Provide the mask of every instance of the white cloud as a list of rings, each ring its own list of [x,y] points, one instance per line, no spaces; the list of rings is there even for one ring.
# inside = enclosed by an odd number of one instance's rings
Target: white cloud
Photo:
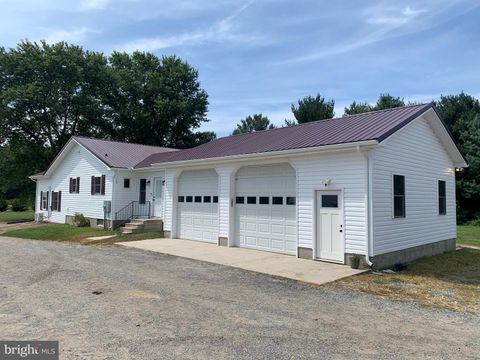
[[[106,8],[109,2],[109,0],[84,0],[80,1],[80,9],[83,10],[98,10]]]
[[[83,40],[89,34],[94,33],[98,33],[102,32],[88,27],[82,26],[84,27],[77,27],[69,29],[46,29],[46,35],[42,38],[48,43],[54,43],[62,41],[69,42],[78,42]]]
[[[206,29],[167,36],[159,37],[142,38],[127,42],[119,47],[122,51],[128,52],[132,52],[136,50],[143,51],[154,51],[169,48],[190,45],[201,45],[208,42],[225,42],[227,41],[254,44],[265,40],[265,36],[253,34],[248,34],[236,31],[234,23],[235,19],[239,17],[241,13],[253,4],[253,1],[248,1],[241,6],[232,14],[222,19]]]

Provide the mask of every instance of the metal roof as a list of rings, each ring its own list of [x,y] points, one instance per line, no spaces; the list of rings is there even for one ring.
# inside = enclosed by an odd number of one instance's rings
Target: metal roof
[[[96,139],[77,136],[74,136],[73,139],[83,146],[108,166],[115,168],[132,168],[141,161],[153,154],[159,154],[179,151],[178,150],[170,148],[152,146],[130,143]]]
[[[196,147],[171,153],[164,153],[152,154],[138,163],[135,168],[149,167],[153,164],[180,161],[206,159],[248,154],[266,153],[276,151],[308,148],[373,140],[380,142],[429,109],[435,106],[430,103],[375,111],[338,118],[322,120],[298,125],[220,138]]]

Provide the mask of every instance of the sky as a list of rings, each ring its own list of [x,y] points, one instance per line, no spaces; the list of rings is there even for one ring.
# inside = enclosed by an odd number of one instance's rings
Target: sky
[[[285,119],[293,119],[290,106],[303,96],[320,94],[335,101],[335,115],[342,116],[344,107],[355,101],[375,102],[381,92],[403,97],[405,101],[428,102],[443,95],[456,94],[463,91],[480,98],[480,2],[476,0],[379,1],[263,0],[168,0],[18,0],[12,1],[0,0],[0,46],[11,48],[22,40],[57,42],[62,41],[82,45],[85,49],[99,51],[107,55],[114,51],[132,52],[136,50],[152,52],[159,56],[175,54],[198,69],[201,85],[209,95],[209,122],[202,125],[201,130],[213,130],[220,136],[230,134],[239,120],[255,113],[267,115],[274,124],[281,125]]]

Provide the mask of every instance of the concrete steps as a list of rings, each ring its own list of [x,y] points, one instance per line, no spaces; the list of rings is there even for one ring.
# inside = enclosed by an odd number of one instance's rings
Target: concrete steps
[[[120,228],[123,234],[128,234],[148,232],[163,231],[163,219],[134,219],[127,223],[122,227]]]

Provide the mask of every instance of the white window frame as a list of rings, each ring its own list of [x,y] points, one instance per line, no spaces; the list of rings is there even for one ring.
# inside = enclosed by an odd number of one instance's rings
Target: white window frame
[[[392,173],[391,180],[391,202],[392,200],[391,209],[392,214],[391,212],[392,219],[397,220],[399,220],[406,219],[407,207],[406,198],[408,197],[406,196],[407,190],[407,177],[403,174],[396,173]],[[403,194],[404,202],[404,207],[403,216],[395,216],[395,199],[394,178],[396,176],[403,176],[404,180],[404,196]]]

